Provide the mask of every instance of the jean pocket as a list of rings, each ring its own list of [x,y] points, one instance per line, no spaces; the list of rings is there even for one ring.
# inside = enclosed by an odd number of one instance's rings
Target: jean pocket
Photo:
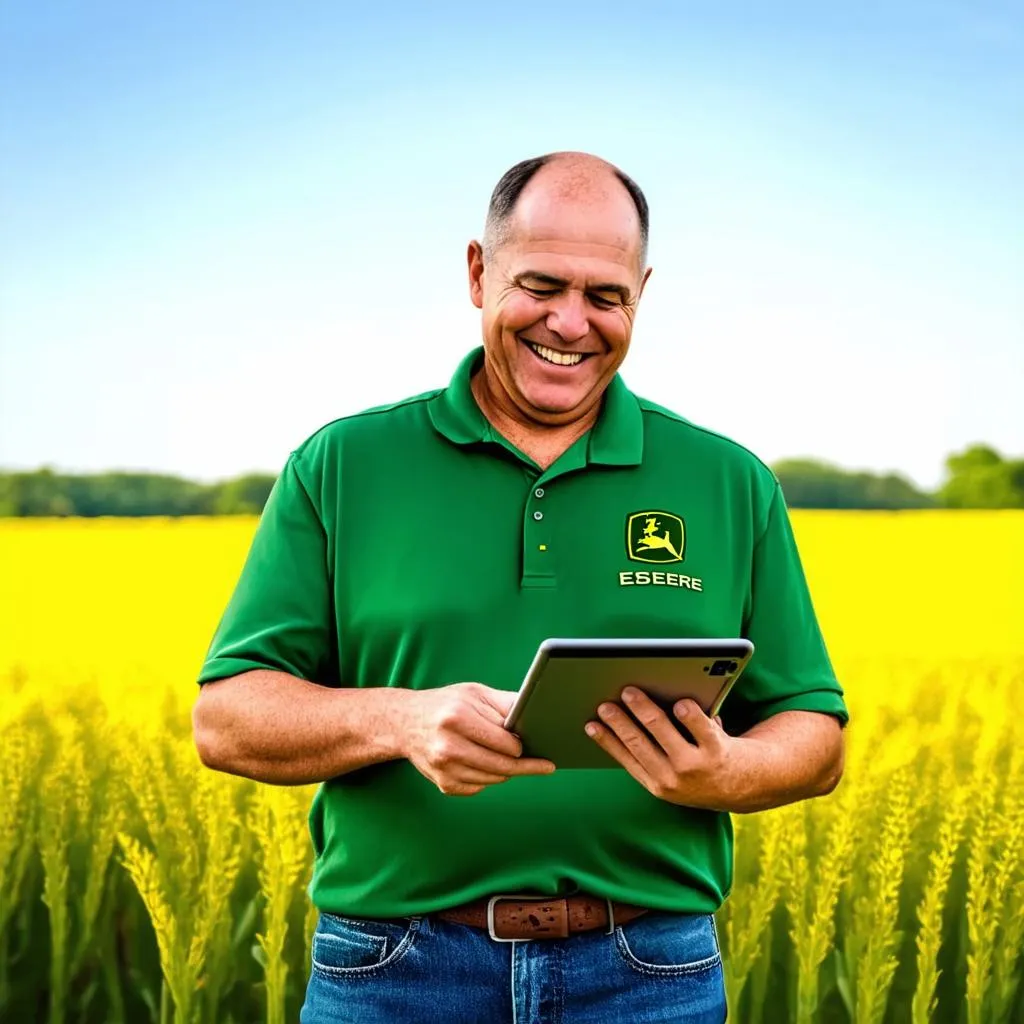
[[[397,921],[388,921],[347,918],[321,911],[312,941],[311,964],[313,970],[332,977],[352,977],[376,975],[398,963],[411,947],[422,919],[418,917]]]
[[[721,965],[721,953],[713,914],[673,914],[651,912],[615,929],[616,946],[624,962],[633,969],[649,975],[671,975],[692,974],[711,970]]]

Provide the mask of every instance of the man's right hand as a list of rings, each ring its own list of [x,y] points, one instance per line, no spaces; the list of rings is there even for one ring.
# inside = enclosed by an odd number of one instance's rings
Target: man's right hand
[[[403,755],[444,794],[468,796],[478,794],[487,786],[505,782],[512,776],[546,774],[556,770],[553,763],[543,759],[521,757],[522,747],[520,740],[505,728],[503,722],[517,694],[470,682],[464,682],[429,690],[411,691],[403,711]]]

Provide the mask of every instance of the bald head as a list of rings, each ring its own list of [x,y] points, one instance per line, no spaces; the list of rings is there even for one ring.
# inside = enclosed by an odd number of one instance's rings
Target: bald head
[[[613,208],[624,203],[629,206],[628,218],[638,251],[639,268],[646,266],[649,218],[647,202],[641,190],[629,176],[605,160],[590,154],[578,152],[556,152],[522,161],[508,170],[499,181],[491,196],[482,244],[485,263],[492,262],[495,252],[515,237],[517,219],[543,213],[545,207],[572,204],[593,208],[603,205]]]

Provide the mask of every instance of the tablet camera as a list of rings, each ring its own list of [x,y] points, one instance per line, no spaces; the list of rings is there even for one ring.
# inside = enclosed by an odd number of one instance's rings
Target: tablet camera
[[[712,665],[709,671],[709,675],[714,676],[720,676],[729,675],[735,673],[738,667],[736,661],[726,660],[716,660]]]

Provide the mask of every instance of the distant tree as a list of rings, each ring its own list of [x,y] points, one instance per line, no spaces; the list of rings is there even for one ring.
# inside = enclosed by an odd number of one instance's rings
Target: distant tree
[[[37,471],[11,474],[5,487],[6,495],[5,505],[14,510],[11,514],[22,516],[62,516],[74,514],[74,506],[65,486],[62,477],[55,473],[51,467],[44,467]]]
[[[950,455],[946,460],[947,478],[940,488],[939,496],[944,506],[952,508],[1024,508],[1024,459],[1005,459],[992,447],[976,443],[962,452]]]
[[[782,460],[772,467],[779,479],[788,505],[794,508],[843,509],[890,509],[931,507],[936,503],[933,497],[917,489],[906,478],[894,473],[879,475],[863,472],[852,472],[825,461],[803,458]]]
[[[118,517],[210,515],[228,513],[257,513],[261,510],[275,478],[254,474],[224,483],[207,485],[169,475],[125,472],[109,472],[97,474],[61,474],[48,467],[29,472],[0,473],[0,516],[114,516]]]
[[[257,515],[261,513],[275,481],[275,475],[253,473],[216,485],[212,505],[213,514],[226,515],[253,514]]]
[[[91,476],[70,476],[65,478],[67,489],[77,516],[148,516],[157,515],[176,516],[202,514],[203,498],[207,489],[204,485],[167,475],[121,472],[110,472]]]
[[[9,517],[18,515],[14,484],[12,475],[7,474],[0,474],[0,518]]]

